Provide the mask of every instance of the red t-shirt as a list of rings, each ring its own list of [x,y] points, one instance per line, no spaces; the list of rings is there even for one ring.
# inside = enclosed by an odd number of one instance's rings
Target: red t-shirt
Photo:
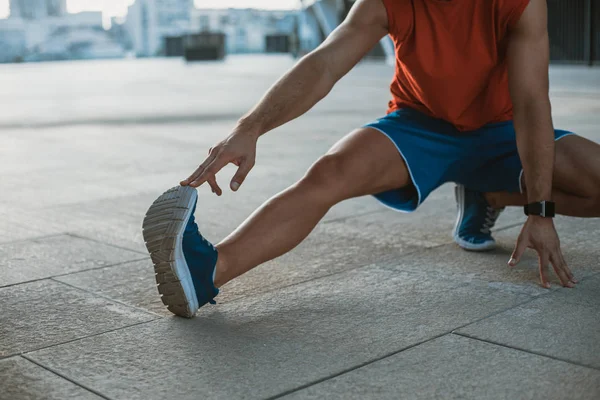
[[[392,98],[388,112],[403,108],[413,108],[430,116],[448,121],[462,131],[473,130],[489,123],[512,120],[512,103],[509,95],[506,56],[508,29],[516,24],[530,0],[383,0],[387,10],[390,35],[395,45],[396,55],[396,72],[391,87]]]

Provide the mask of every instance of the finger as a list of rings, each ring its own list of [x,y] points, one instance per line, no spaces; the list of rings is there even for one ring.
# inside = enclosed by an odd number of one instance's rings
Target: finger
[[[209,184],[213,192],[219,196],[221,196],[222,192],[222,191],[218,184],[216,180],[216,176],[213,175],[208,178],[207,181]]]
[[[514,250],[508,263],[509,267],[515,267],[519,262],[523,254],[527,248],[528,246],[528,242],[521,236],[519,236]]]
[[[577,281],[570,269],[566,261],[562,252],[563,251],[559,251],[560,260],[568,277],[571,282],[576,283],[577,283]]]
[[[201,185],[208,180],[209,177],[214,176],[225,166],[230,162],[222,153],[217,155],[213,161],[204,169],[201,174],[192,181],[189,185],[193,187],[197,187]]]
[[[541,285],[544,287],[549,289],[551,286],[547,278],[547,273],[549,261],[549,257],[546,251],[538,251],[539,261],[539,270]]]
[[[254,165],[254,161],[252,160],[249,161],[245,160],[240,163],[238,170],[232,179],[230,186],[233,191],[237,191],[246,178],[248,174]]]
[[[180,185],[185,186],[189,185],[194,180],[202,173],[203,169],[202,165],[201,167],[200,165],[189,177],[185,179],[180,182]]]
[[[574,284],[570,280],[565,270],[566,266],[561,260],[561,258],[556,251],[551,255],[550,259],[555,273],[559,278],[563,287],[574,287]]]
[[[180,183],[184,186],[188,185],[200,176],[207,166],[214,161],[215,156],[213,155],[209,155],[205,161],[187,178]]]

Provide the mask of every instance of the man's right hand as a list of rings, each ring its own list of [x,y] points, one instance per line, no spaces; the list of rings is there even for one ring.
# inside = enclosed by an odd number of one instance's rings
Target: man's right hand
[[[208,182],[213,192],[219,196],[223,193],[217,182],[216,175],[226,164],[232,163],[239,167],[232,180],[230,186],[233,191],[237,191],[254,165],[255,161],[257,141],[259,135],[252,133],[248,130],[238,126],[231,135],[209,150],[209,155],[203,163],[186,179],[179,183],[183,186],[187,186],[198,187],[204,183]]]

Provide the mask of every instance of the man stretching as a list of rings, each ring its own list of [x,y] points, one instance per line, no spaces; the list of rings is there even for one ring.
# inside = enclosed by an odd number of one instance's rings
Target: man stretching
[[[208,158],[184,181],[158,198],[149,210],[144,221],[144,237],[156,269],[158,288],[164,302],[174,314],[190,318],[203,304],[212,303],[221,286],[258,265],[290,251],[304,239],[333,205],[349,198],[371,194],[385,204],[400,211],[413,212],[430,193],[445,182],[455,182],[459,213],[454,234],[455,241],[467,250],[486,250],[495,246],[490,231],[501,209],[507,206],[525,206],[528,216],[508,265],[515,266],[527,247],[538,252],[541,286],[550,287],[546,273],[550,264],[564,287],[573,287],[576,282],[563,257],[553,221],[554,212],[570,216],[600,217],[600,145],[572,133],[553,129],[548,91],[549,46],[546,0],[358,0],[346,19],[320,47],[302,59],[269,90],[259,103],[240,120],[231,134],[212,148]],[[396,71],[391,87],[392,99],[386,116],[348,134],[310,168],[302,179],[266,202],[216,247],[200,236],[194,217],[197,195],[195,188],[207,182],[217,196],[222,193],[215,176],[229,162],[239,167],[229,186],[236,192],[255,163],[257,140],[261,135],[303,114],[329,93],[333,86],[387,34],[394,40],[396,55]]]

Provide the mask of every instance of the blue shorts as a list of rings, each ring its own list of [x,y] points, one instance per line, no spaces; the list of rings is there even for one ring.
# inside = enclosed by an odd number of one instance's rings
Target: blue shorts
[[[374,196],[385,205],[403,212],[412,212],[437,188],[448,181],[464,185],[470,189],[483,192],[520,192],[522,166],[517,150],[515,132],[512,121],[489,124],[477,130],[462,132],[446,121],[432,118],[412,109],[401,109],[365,126],[378,130],[389,138],[397,148],[406,164],[414,185],[381,193]],[[555,129],[555,140],[574,133]]]

